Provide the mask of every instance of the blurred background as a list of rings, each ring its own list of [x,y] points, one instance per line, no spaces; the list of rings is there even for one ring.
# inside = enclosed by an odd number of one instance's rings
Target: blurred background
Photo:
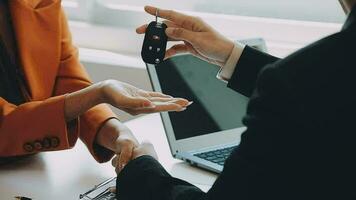
[[[263,0],[265,1],[257,0],[222,0],[218,1],[214,0],[181,0],[177,1],[169,0],[136,0],[132,1],[118,0],[101,0],[100,2],[107,4],[125,4],[131,6],[154,5],[160,6],[164,8],[167,7],[183,10],[205,12],[209,13],[224,14],[251,16],[275,18],[288,19],[307,21],[338,22],[342,22],[344,18],[343,12],[337,0],[300,0],[296,1],[290,0]]]
[[[143,36],[135,33],[135,27],[154,20],[153,16],[146,15],[143,10],[143,5],[152,5],[167,9],[175,9],[193,15],[199,16],[223,34],[234,40],[261,38],[266,42],[268,52],[276,56],[284,57],[299,48],[339,30],[345,18],[343,11],[337,0],[243,0],[161,0],[62,0],[62,4],[70,21],[70,26],[73,36],[74,43],[79,47],[81,60],[95,82],[111,78],[124,81],[147,90],[151,89],[145,66],[140,57]],[[115,110],[123,121],[129,120],[133,117]]]

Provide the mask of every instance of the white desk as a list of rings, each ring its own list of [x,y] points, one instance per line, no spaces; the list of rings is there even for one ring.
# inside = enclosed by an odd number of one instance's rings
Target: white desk
[[[84,193],[95,185],[111,177],[115,176],[114,170],[110,163],[98,164],[90,155],[83,143],[79,141],[74,149],[58,152],[52,152],[42,153],[24,160],[15,164],[0,166],[0,200],[9,200],[18,195],[30,197],[36,200],[45,200],[49,199],[54,200],[73,200],[78,199],[80,193]],[[195,168],[181,161],[172,158],[166,138],[161,120],[158,114],[152,114],[127,122],[128,127],[132,130],[137,137],[139,141],[150,140],[156,148],[160,161],[167,170],[174,176],[188,181],[196,185],[206,192],[209,189],[218,175],[199,169]]]

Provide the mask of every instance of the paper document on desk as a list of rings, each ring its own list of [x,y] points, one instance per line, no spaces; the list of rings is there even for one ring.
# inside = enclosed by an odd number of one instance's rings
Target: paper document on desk
[[[80,194],[79,199],[82,200],[117,200],[116,197],[116,177],[113,177],[95,186],[84,194]]]

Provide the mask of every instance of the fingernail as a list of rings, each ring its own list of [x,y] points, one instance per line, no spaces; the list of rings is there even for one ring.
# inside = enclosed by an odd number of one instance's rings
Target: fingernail
[[[189,106],[195,102],[191,101],[189,102],[188,102],[187,106]]]

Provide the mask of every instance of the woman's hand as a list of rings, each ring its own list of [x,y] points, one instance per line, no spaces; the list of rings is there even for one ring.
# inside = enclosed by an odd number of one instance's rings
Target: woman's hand
[[[219,33],[199,18],[183,14],[175,11],[159,9],[159,17],[166,19],[164,23],[169,27],[165,30],[167,35],[171,41],[181,41],[184,43],[173,45],[166,53],[166,58],[173,56],[180,53],[190,53],[213,64],[223,66],[229,57],[234,47],[234,43]],[[146,6],[145,11],[151,15],[155,15],[158,8]],[[147,28],[147,24],[136,29],[137,34],[144,34]]]
[[[96,142],[100,145],[115,152],[116,156],[117,164],[118,168],[123,168],[132,158],[134,149],[140,145],[130,130],[126,126],[116,119],[109,119],[103,126],[99,131],[96,138]]]
[[[95,84],[81,90],[71,93],[66,96],[64,112],[66,121],[68,122],[76,118],[91,108],[102,103],[108,103],[131,114],[137,115],[135,114],[169,111],[184,111],[191,103],[185,99],[176,98],[156,92],[150,92],[142,90],[128,84],[113,80],[109,80]],[[119,160],[118,159],[119,166],[124,166],[132,157],[132,151],[138,144],[136,139],[127,127],[116,119],[109,119],[102,127],[99,131],[96,137],[96,143],[115,152],[118,156]]]
[[[158,157],[153,145],[151,143],[147,142],[143,142],[143,143],[134,148],[132,152],[132,156],[131,160],[135,159],[141,156],[146,155],[152,156],[154,158],[158,160]],[[124,165],[120,165],[120,157],[114,157],[116,158],[112,159],[112,164],[115,168],[117,173],[118,173],[126,166]]]
[[[171,111],[183,111],[192,103],[185,99],[172,97],[158,92],[151,92],[145,91],[128,84],[114,80],[107,80],[90,86],[81,90],[71,93],[66,96],[65,107],[65,117],[67,122],[68,122],[76,118],[91,108],[102,103],[106,103],[125,111],[133,115],[158,112]]]
[[[114,80],[109,80],[104,83],[103,94],[104,101],[120,109],[133,115],[148,113],[160,112],[167,111],[183,111],[191,104],[188,100],[180,98],[174,98],[170,96],[157,92],[149,92],[135,87],[126,83]]]

